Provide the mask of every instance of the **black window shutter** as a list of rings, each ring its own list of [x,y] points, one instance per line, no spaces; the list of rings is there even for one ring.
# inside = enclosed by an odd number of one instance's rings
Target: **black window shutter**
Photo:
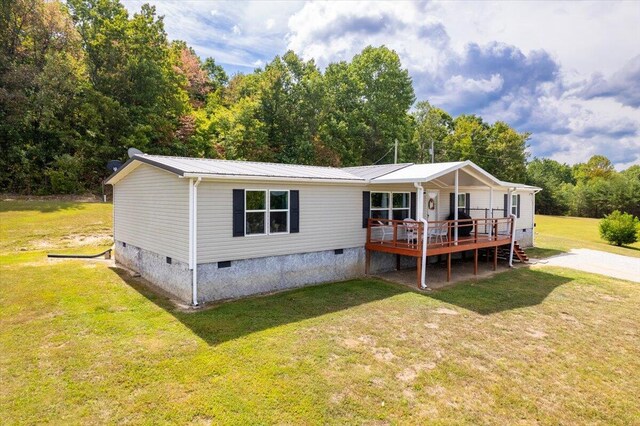
[[[233,189],[233,237],[241,237],[245,235],[245,222],[244,218],[245,214],[245,191],[242,189]]]
[[[465,213],[470,216],[470,193],[466,193],[465,208]]]
[[[417,194],[416,192],[412,192],[410,196],[411,196],[410,207],[410,217],[415,220],[416,220],[420,219],[416,217],[417,213]]]
[[[367,228],[368,224],[368,220],[370,216],[370,192],[368,191],[363,191],[363,204],[362,215],[363,221],[362,226],[363,228]]]
[[[450,193],[450,207],[449,205],[450,215],[452,217],[454,217],[455,199],[455,193]]]
[[[290,233],[299,233],[299,190],[291,190],[290,193]]]
[[[517,218],[520,218],[520,214],[521,200],[521,196],[519,193],[517,196]]]
[[[508,217],[508,194],[504,194],[504,199],[503,214],[505,218]]]

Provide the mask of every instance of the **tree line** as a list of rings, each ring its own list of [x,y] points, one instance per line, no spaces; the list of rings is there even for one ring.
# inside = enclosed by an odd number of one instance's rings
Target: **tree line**
[[[526,149],[530,134],[517,132],[505,122],[488,123],[475,114],[455,117],[423,100],[417,104],[411,78],[395,52],[383,46],[367,47],[349,61],[332,62],[324,70],[290,50],[254,72],[229,76],[213,57],[202,59],[184,41],[169,41],[162,20],[150,4],[131,14],[116,0],[69,0],[65,2],[36,0],[4,0],[0,12],[0,191],[30,194],[75,193],[96,190],[107,175],[106,163],[112,159],[125,160],[128,147],[154,154],[336,166],[393,163],[393,146],[398,141],[400,162],[453,161],[469,159],[503,180],[550,184],[535,173],[539,159],[528,164]],[[556,195],[539,205],[546,212],[593,214],[586,206],[570,210],[565,196]],[[583,190],[576,178],[570,178],[571,191]]]

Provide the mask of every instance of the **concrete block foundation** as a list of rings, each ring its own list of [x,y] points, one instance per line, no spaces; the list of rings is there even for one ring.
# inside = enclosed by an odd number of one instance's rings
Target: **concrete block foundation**
[[[167,257],[155,253],[120,241],[116,241],[115,248],[115,258],[116,262],[138,273],[148,281],[174,296],[182,301],[189,303],[191,299],[192,288],[191,287],[191,273],[187,263],[171,259],[171,264],[167,263]]]

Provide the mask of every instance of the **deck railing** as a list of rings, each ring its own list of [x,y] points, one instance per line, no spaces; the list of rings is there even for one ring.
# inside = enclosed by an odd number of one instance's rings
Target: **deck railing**
[[[455,245],[494,241],[509,240],[514,230],[514,222],[512,217],[506,218],[489,218],[467,219],[435,221],[429,221],[427,228],[427,247],[450,247]],[[367,230],[367,243],[378,244],[387,247],[400,248],[421,251],[423,239],[424,223],[417,221],[396,220],[379,218],[369,219]]]

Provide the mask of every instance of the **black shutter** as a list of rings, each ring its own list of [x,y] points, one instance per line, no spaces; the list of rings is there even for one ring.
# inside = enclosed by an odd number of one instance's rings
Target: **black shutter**
[[[233,189],[233,237],[240,237],[245,235],[245,191],[242,189]]]
[[[503,210],[503,214],[505,218],[508,217],[508,194],[504,194],[504,201]]]
[[[290,193],[290,233],[299,233],[299,190],[291,190]]]
[[[416,220],[420,219],[416,217],[417,213],[417,193],[413,191],[410,195],[411,199],[410,204],[410,217],[415,220]]]
[[[465,205],[466,205],[465,209],[465,213],[469,216],[470,216],[470,193],[466,193],[466,200]]]
[[[367,228],[368,224],[368,220],[370,216],[370,192],[368,191],[363,191],[362,195],[363,195],[362,215],[363,223],[362,221],[362,226],[363,228]]]
[[[519,193],[517,196],[517,218],[520,218],[520,214],[521,200],[521,196]]]
[[[450,193],[450,204],[449,208],[450,212],[450,215],[453,219],[454,215],[455,199],[455,193]]]

